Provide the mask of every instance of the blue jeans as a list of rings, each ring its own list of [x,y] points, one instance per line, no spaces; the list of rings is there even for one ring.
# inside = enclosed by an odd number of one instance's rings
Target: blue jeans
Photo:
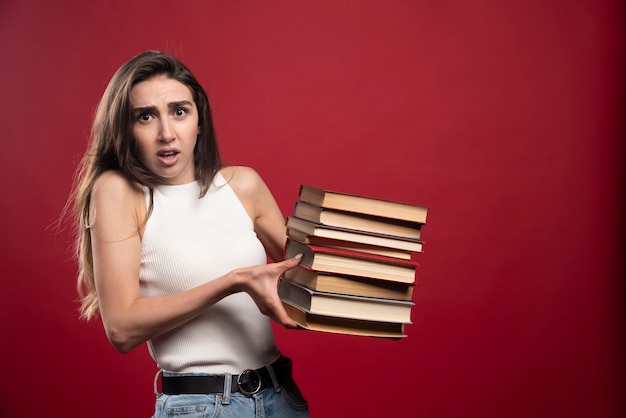
[[[241,393],[228,393],[229,388],[225,388],[224,394],[192,394],[176,395],[158,394],[157,397],[154,418],[178,417],[183,418],[207,418],[211,417],[220,418],[242,418],[246,417],[279,418],[309,418],[308,404],[301,394],[294,382],[286,387],[269,387],[249,397]]]

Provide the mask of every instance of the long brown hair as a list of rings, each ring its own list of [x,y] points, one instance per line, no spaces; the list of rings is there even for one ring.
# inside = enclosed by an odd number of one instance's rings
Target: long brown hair
[[[165,183],[164,179],[148,170],[140,161],[135,152],[135,140],[132,133],[133,115],[130,100],[131,89],[138,83],[162,75],[180,82],[190,89],[198,111],[200,132],[194,150],[195,176],[201,187],[200,197],[205,195],[216,173],[222,166],[217,145],[208,97],[205,91],[187,67],[171,55],[156,51],[146,51],[132,58],[120,67],[110,81],[98,105],[93,124],[88,149],[78,167],[74,189],[72,194],[76,229],[75,251],[79,267],[77,282],[77,289],[81,303],[80,312],[81,318],[90,319],[100,314],[94,281],[93,258],[91,245],[89,208],[92,188],[97,178],[106,171],[111,170],[119,172],[131,182],[145,186],[151,189],[156,185]]]

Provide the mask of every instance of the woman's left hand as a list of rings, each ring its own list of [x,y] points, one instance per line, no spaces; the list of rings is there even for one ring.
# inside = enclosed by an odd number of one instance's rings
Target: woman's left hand
[[[239,269],[233,272],[238,279],[241,290],[249,294],[255,302],[261,312],[285,327],[294,329],[298,327],[297,323],[291,318],[287,314],[278,295],[277,288],[277,283],[279,278],[284,272],[297,266],[301,260],[301,256],[297,256],[280,262]]]

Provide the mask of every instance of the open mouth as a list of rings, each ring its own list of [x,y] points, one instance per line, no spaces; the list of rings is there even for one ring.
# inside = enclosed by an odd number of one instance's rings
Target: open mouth
[[[163,162],[167,164],[171,164],[171,163],[175,162],[179,154],[179,152],[174,150],[171,150],[167,151],[162,151],[157,153],[158,158]]]

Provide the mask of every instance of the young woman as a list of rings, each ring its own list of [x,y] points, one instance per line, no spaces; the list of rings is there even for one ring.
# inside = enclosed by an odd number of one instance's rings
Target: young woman
[[[160,370],[154,383],[157,396],[155,418],[195,411],[206,416],[235,417],[255,416],[308,417],[307,405],[291,376],[291,361],[278,352],[269,318],[291,329],[297,327],[284,310],[276,292],[277,277],[299,263],[299,257],[282,261],[285,238],[284,218],[267,187],[254,169],[221,165],[207,95],[190,71],[173,56],[150,50],[129,60],[115,73],[100,102],[93,125],[90,146],[80,166],[74,203],[80,227],[77,246],[80,268],[78,284],[82,302],[81,315],[88,319],[100,315],[109,340],[122,353],[146,343]],[[275,263],[266,264],[268,254]]]

